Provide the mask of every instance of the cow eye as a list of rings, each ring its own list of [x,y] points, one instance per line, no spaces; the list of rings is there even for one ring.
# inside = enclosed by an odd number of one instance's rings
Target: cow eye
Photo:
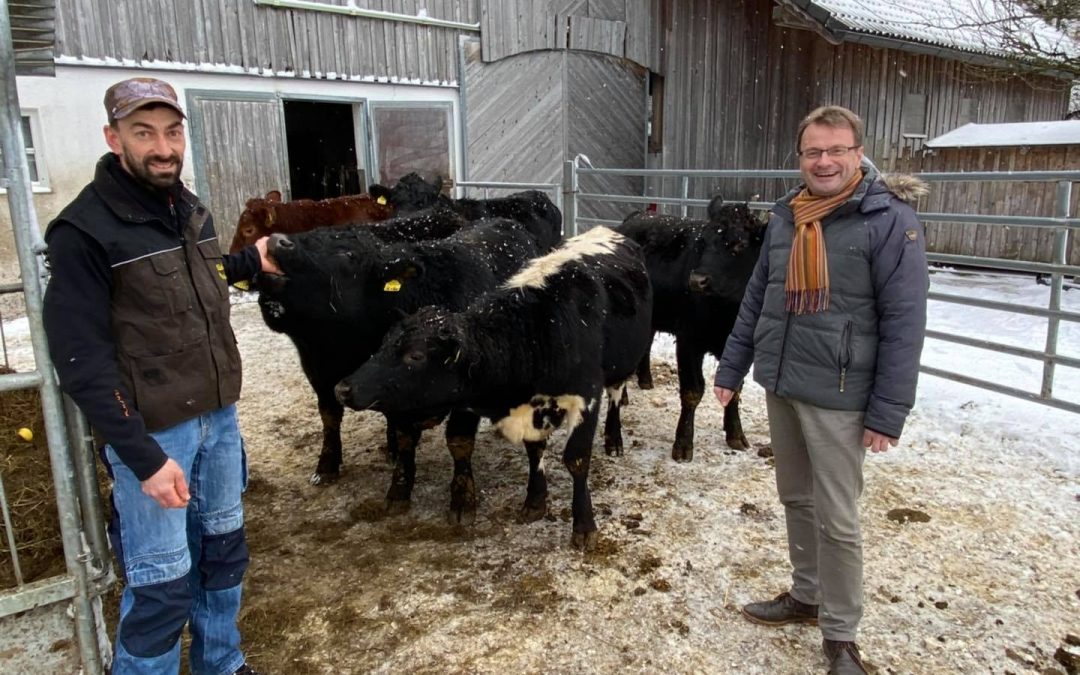
[[[406,352],[403,359],[406,365],[411,366],[419,366],[426,362],[427,356],[425,352],[421,351],[414,351]]]

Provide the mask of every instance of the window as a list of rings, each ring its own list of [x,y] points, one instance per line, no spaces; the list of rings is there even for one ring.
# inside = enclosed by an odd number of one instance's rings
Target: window
[[[431,103],[399,103],[395,104],[372,102],[370,108],[372,121],[377,182],[383,185],[391,185],[401,177],[411,172],[417,172],[429,181],[441,176],[446,182],[453,178],[451,155],[451,108],[449,104]]]
[[[21,128],[26,154],[30,177],[34,191],[45,191],[49,189],[43,158],[39,155],[41,134],[36,111],[23,111],[21,118]],[[2,161],[2,155],[0,155],[0,161]]]
[[[926,138],[927,95],[909,93],[904,96],[901,114],[901,135],[906,138]]]

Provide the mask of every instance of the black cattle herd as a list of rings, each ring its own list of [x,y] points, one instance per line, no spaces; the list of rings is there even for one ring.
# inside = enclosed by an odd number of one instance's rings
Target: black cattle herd
[[[256,283],[262,316],[269,327],[290,337],[317,398],[324,439],[312,483],[328,483],[339,475],[342,462],[341,422],[345,406],[378,411],[386,417],[386,449],[394,468],[386,504],[392,512],[407,510],[415,476],[415,455],[422,431],[446,420],[445,440],[454,462],[448,517],[453,524],[473,522],[479,500],[471,462],[479,420],[485,416],[509,441],[525,445],[530,472],[520,519],[533,522],[547,513],[547,481],[543,461],[548,437],[561,426],[568,431],[562,459],[573,480],[573,545],[590,551],[598,535],[588,486],[589,460],[605,392],[604,450],[611,456],[624,453],[619,408],[628,402],[625,383],[636,374],[641,388],[652,387],[648,351],[657,330],[675,336],[681,406],[671,456],[679,462],[693,459],[694,413],[706,390],[701,367],[705,353],[720,355],[763,241],[764,223],[744,205],[713,199],[705,221],[634,212],[617,228],[598,227],[563,241],[561,212],[543,192],[527,191],[491,200],[453,200],[441,195],[441,186],[410,174],[392,188],[373,186],[369,194],[394,206],[396,217],[386,221],[270,237],[269,249],[283,273],[261,275]],[[733,448],[746,448],[736,404],[724,412],[725,441]]]

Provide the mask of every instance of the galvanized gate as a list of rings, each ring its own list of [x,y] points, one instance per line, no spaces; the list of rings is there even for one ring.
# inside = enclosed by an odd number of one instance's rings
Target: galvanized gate
[[[961,214],[955,213],[918,213],[923,222],[975,223],[996,227],[1049,228],[1056,237],[1052,262],[1028,262],[964,255],[928,254],[929,263],[1024,272],[1048,276],[1051,290],[1047,306],[1034,306],[993,301],[937,292],[930,292],[931,300],[1047,318],[1047,330],[1044,350],[1030,349],[931,330],[927,331],[927,337],[1038,361],[1042,366],[1042,380],[1039,392],[1028,391],[958,372],[922,365],[921,372],[1080,414],[1080,402],[1064,400],[1054,395],[1054,380],[1057,365],[1080,368],[1080,359],[1059,354],[1059,334],[1062,321],[1080,322],[1080,313],[1062,310],[1061,301],[1066,277],[1080,280],[1080,266],[1067,264],[1070,235],[1080,232],[1080,218],[1070,218],[1074,184],[1080,182],[1080,171],[1039,171],[1035,172],[925,173],[913,175],[929,183],[1018,182],[1054,183],[1057,187],[1054,216]],[[570,235],[594,225],[617,225],[619,221],[577,217],[578,202],[615,202],[641,209],[643,205],[660,205],[677,208],[684,217],[689,207],[705,207],[709,200],[690,198],[691,181],[703,179],[736,179],[799,180],[799,172],[792,170],[680,170],[610,169],[583,167],[576,160],[565,162],[563,186],[564,229]],[[580,183],[592,176],[637,176],[654,179],[659,188],[647,196],[582,191]],[[749,201],[750,208],[767,211],[781,194],[776,194],[771,201]],[[664,195],[664,187],[675,185],[678,195]]]
[[[10,557],[16,586],[0,590],[0,670],[7,672],[102,672],[109,655],[99,597],[114,580],[102,521],[92,445],[78,415],[65,414],[65,403],[56,382],[44,335],[41,316],[43,289],[42,243],[32,199],[31,182],[20,126],[20,108],[17,94],[11,24],[7,0],[0,0],[0,72],[4,76],[0,91],[0,147],[5,165],[0,185],[6,189],[23,283],[4,290],[24,292],[36,370],[32,372],[0,375],[0,392],[34,388],[40,393],[66,573],[29,583],[24,580],[19,562],[19,543],[13,533],[13,516],[0,478],[0,504],[6,536],[2,544]]]

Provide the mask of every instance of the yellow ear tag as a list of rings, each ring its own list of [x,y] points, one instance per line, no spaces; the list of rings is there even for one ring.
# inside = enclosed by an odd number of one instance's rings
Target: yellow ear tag
[[[245,280],[241,280],[233,284],[233,286],[241,290],[246,291],[250,291],[250,286],[249,282]]]
[[[385,205],[387,202],[386,198],[383,196],[379,196],[376,201],[377,203],[381,205]]]
[[[217,263],[216,268],[220,278],[223,280],[226,280],[226,275],[224,269],[223,263]]]
[[[400,291],[402,285],[400,281],[396,279],[392,279],[384,284],[384,292],[396,292]]]

